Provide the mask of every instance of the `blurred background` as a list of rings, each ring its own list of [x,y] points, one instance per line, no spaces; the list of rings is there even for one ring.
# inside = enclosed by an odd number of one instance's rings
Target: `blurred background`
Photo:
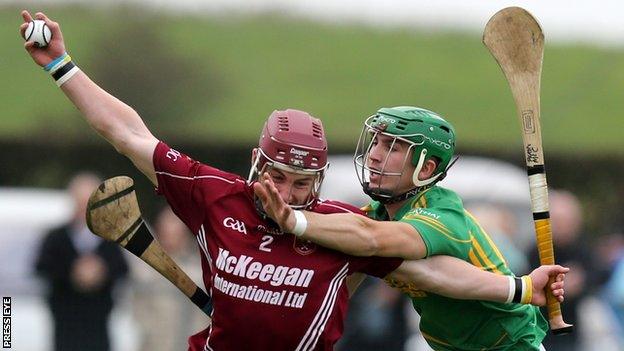
[[[94,133],[45,73],[33,63],[21,46],[19,10],[42,11],[61,24],[69,54],[101,86],[136,109],[156,136],[199,160],[246,177],[251,149],[257,142],[261,126],[273,109],[299,108],[323,119],[333,157],[324,188],[324,197],[364,204],[350,158],[364,119],[382,106],[415,105],[435,110],[456,125],[460,160],[441,185],[457,190],[503,252],[517,275],[526,273],[537,263],[520,133],[512,97],[501,71],[480,41],[485,22],[498,10],[514,4],[530,10],[541,23],[546,36],[541,99],[542,128],[548,175],[557,261],[573,268],[567,279],[564,317],[578,326],[575,335],[545,340],[548,350],[624,350],[624,218],[621,214],[624,204],[624,141],[622,137],[622,87],[624,80],[624,23],[620,18],[624,5],[617,0],[533,1],[318,0],[313,2],[292,0],[50,1],[0,1],[0,77],[0,99],[0,295],[13,297],[13,347],[17,350],[53,350],[54,315],[49,296],[57,287],[45,277],[46,250],[55,246],[49,232],[63,225],[79,232],[77,179],[88,183],[91,171],[101,178],[127,174],[135,179],[142,210],[168,251],[199,281],[199,258],[190,238],[133,165]],[[111,313],[110,326],[110,350],[185,350],[185,338],[207,322],[181,294],[132,256],[107,250],[87,235],[70,254],[88,257],[70,273],[78,294],[92,296],[98,290],[107,296],[101,315]],[[418,335],[417,316],[399,293],[369,278],[353,301],[340,350],[428,350]],[[172,340],[171,344],[151,345],[154,338]]]

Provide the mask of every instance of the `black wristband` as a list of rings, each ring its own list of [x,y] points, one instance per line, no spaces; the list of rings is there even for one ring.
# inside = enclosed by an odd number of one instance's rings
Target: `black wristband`
[[[515,277],[514,278],[515,286],[515,290],[514,295],[512,301],[514,303],[519,303],[521,302],[522,292],[522,282],[521,278]]]
[[[57,81],[68,72],[73,68],[75,67],[75,64],[71,61],[70,61],[60,68],[53,73],[52,76],[53,77],[55,81]]]

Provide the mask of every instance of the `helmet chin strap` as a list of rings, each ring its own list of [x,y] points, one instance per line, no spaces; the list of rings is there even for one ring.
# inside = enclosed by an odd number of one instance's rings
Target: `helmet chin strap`
[[[372,189],[367,181],[363,186],[363,191],[372,199],[381,203],[385,205],[399,202],[408,199],[413,196],[419,193],[421,188],[415,188],[408,191],[402,194],[396,196],[392,196],[392,192],[388,190],[382,189]]]
[[[253,182],[253,178],[255,174],[255,173],[259,173],[259,170],[257,170],[257,167],[259,163],[260,157],[260,155],[256,154],[255,156],[248,175],[247,182],[249,184],[251,184]]]

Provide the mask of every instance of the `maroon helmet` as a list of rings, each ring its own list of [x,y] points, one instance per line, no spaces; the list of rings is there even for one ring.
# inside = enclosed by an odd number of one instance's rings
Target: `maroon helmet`
[[[274,111],[269,117],[263,128],[257,150],[257,156],[253,162],[248,181],[249,183],[271,167],[278,168],[289,172],[316,176],[312,192],[309,199],[304,205],[291,207],[296,208],[306,208],[317,201],[325,171],[328,167],[327,156],[327,144],[322,124],[320,120],[303,111],[291,109],[281,111]]]

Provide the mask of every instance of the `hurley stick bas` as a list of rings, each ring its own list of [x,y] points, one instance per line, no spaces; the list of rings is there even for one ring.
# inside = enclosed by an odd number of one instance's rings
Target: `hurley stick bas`
[[[95,234],[106,240],[115,242],[148,264],[176,286],[180,290],[198,307],[210,317],[212,306],[209,296],[191,280],[188,276],[170,257],[155,239],[142,218],[134,189],[133,179],[125,176],[118,176],[104,181],[92,194],[89,199],[86,216],[89,229]]]
[[[540,84],[544,45],[544,37],[541,27],[530,13],[520,7],[508,7],[496,13],[486,25],[483,37],[483,41],[500,66],[510,86],[516,105],[521,126],[530,191],[531,202],[536,234],[536,239],[541,265],[555,265],[549,210],[548,193],[542,144],[540,121]],[[573,326],[564,322],[561,312],[560,305],[549,289],[546,289],[548,316],[550,328],[555,335],[572,332]],[[550,279],[549,286],[554,281],[554,277]]]

